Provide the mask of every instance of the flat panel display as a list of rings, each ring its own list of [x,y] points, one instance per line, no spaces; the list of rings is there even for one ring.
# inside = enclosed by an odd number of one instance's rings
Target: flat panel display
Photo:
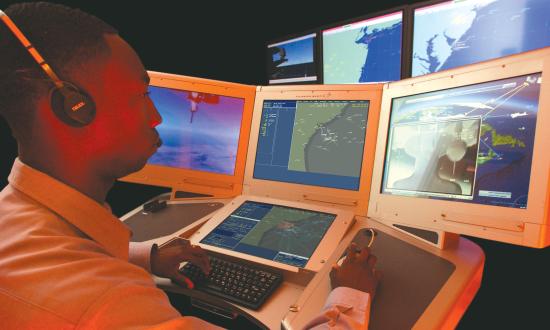
[[[449,1],[434,5],[417,8],[414,12],[413,51],[412,66],[412,77],[514,54],[545,47],[550,46],[550,2],[546,0],[463,0],[461,1]]]
[[[459,201],[488,205],[521,208],[527,207],[541,80],[541,73],[536,73],[522,76],[409,96],[393,98],[382,185],[382,193]]]
[[[317,35],[315,33],[272,44],[267,46],[268,56],[269,84],[275,84],[301,82],[313,81],[317,80],[316,56],[315,53],[317,41]]]
[[[336,84],[380,82],[399,80],[401,76],[402,21],[403,15],[400,11],[394,13],[359,21],[328,29],[322,32],[323,66],[323,83],[328,84]]]
[[[310,258],[336,218],[336,215],[327,213],[253,201],[246,201],[202,239],[200,243],[251,255],[297,267],[305,267]]]

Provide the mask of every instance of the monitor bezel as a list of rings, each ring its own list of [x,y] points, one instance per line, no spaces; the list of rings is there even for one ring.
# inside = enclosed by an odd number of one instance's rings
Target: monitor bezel
[[[327,30],[339,27],[361,21],[375,18],[399,12],[402,12],[402,33],[400,73],[401,80],[407,76],[408,61],[408,55],[410,52],[408,49],[410,43],[409,40],[409,30],[408,26],[410,25],[409,20],[409,6],[398,6],[385,10],[379,11],[332,23],[322,26],[318,28],[319,46],[319,52],[320,56],[319,61],[320,71],[319,80],[322,84],[326,84],[324,76],[324,69],[323,32]],[[370,82],[366,83],[348,83],[351,84],[367,84],[386,83],[384,82]]]
[[[550,107],[550,94],[542,92],[549,89],[550,51],[550,47],[520,54],[408,79],[389,84],[383,95],[381,114],[369,206],[368,216],[379,221],[390,224],[400,224],[430,230],[437,230],[479,237],[514,244],[535,247],[543,247],[550,244],[548,225],[548,219],[550,199],[550,153],[546,152],[545,142],[550,140],[550,131],[543,128],[550,125],[550,113],[541,110]],[[542,72],[542,82],[537,119],[527,208],[522,209],[416,197],[386,194],[382,193],[383,176],[392,100],[396,98],[525,75]]]
[[[241,193],[242,189],[250,130],[256,86],[252,86],[240,84],[158,72],[148,71],[151,86],[170,88],[179,90],[194,91],[217,94],[218,95],[243,99],[244,103],[235,167],[233,175],[156,165],[148,164],[142,169],[118,180],[129,182],[167,187],[177,190],[217,197],[228,197],[235,196]]]
[[[322,68],[320,64],[320,57],[321,57],[319,45],[320,43],[320,37],[318,29],[312,29],[296,33],[273,39],[265,43],[264,47],[265,55],[266,79],[264,84],[272,86],[291,85],[295,85],[316,84],[321,81],[320,76],[320,71]],[[314,41],[313,57],[316,73],[316,79],[308,81],[295,81],[289,82],[271,83],[269,78],[271,73],[270,68],[270,64],[271,60],[270,55],[268,50],[270,45],[282,42],[288,41],[299,38],[303,37],[314,34],[315,42]]]
[[[371,177],[379,118],[379,112],[382,96],[383,84],[364,84],[362,85],[320,85],[282,86],[270,86],[262,87],[257,91],[251,129],[244,183],[244,192],[251,195],[266,196],[290,200],[314,203],[321,205],[331,205],[341,208],[353,210],[358,215],[366,215],[371,182]],[[254,171],[259,131],[264,101],[268,100],[369,100],[369,107],[365,140],[359,186],[358,190],[351,190],[295,183],[273,181],[262,179],[254,178]]]
[[[192,244],[197,245],[206,250],[215,252],[243,259],[268,266],[288,271],[297,272],[301,269],[317,272],[325,265],[326,258],[332,253],[334,246],[338,245],[347,230],[353,223],[353,213],[345,210],[319,206],[306,203],[257,196],[245,195],[240,195],[227,204],[213,215],[211,219],[202,226],[190,239]],[[222,248],[207,244],[201,243],[202,240],[246,201],[265,203],[274,205],[301,209],[324,213],[328,213],[336,216],[332,223],[317,246],[307,263],[304,267],[299,267],[286,264],[240,252]]]

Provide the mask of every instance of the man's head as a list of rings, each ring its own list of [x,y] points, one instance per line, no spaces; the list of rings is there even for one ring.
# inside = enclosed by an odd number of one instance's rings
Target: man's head
[[[97,18],[75,9],[48,3],[25,3],[12,6],[4,10],[41,54],[61,80],[77,85],[95,101],[97,115],[89,125],[80,128],[68,126],[53,113],[49,96],[54,85],[23,47],[4,25],[0,25],[0,114],[6,118],[14,136],[18,140],[20,156],[27,158],[47,158],[50,162],[78,164],[94,174],[107,178],[116,178],[140,169],[155,150],[159,139],[154,127],[160,123],[161,118],[147,95],[148,77],[139,58],[128,44],[119,37],[116,30]]]

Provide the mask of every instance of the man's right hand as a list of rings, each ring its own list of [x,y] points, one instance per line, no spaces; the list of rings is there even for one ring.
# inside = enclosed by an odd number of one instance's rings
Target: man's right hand
[[[332,288],[341,287],[339,286],[352,288],[366,292],[370,294],[373,298],[380,279],[383,274],[379,271],[374,269],[377,259],[375,255],[371,254],[367,246],[358,252],[357,251],[357,247],[355,243],[352,243],[347,250],[347,254],[341,266],[335,265],[331,271],[330,276]]]

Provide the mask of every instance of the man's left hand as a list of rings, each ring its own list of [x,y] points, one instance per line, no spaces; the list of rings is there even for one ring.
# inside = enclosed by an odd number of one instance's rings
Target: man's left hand
[[[199,267],[207,276],[211,270],[208,257],[205,250],[198,246],[191,245],[189,241],[184,239],[176,238],[167,244],[160,247],[153,247],[151,254],[151,269],[153,274],[158,276],[172,279],[173,281],[182,286],[192,289],[194,286],[193,282],[179,271],[180,263],[187,261],[192,263]]]

